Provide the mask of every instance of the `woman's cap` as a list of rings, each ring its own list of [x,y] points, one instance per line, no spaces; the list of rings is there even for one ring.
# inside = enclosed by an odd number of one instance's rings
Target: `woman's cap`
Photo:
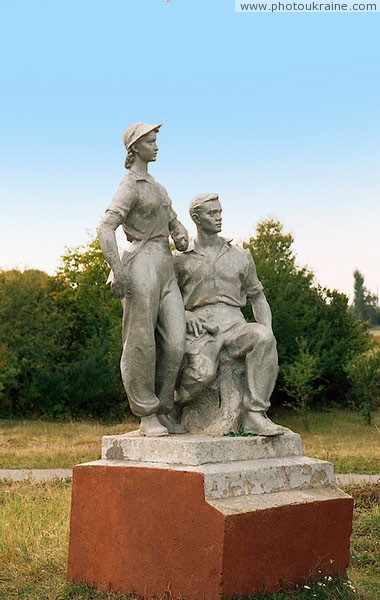
[[[127,150],[136,142],[142,137],[146,135],[152,131],[157,131],[163,124],[148,124],[141,122],[136,122],[128,126],[124,133],[123,137],[123,141],[125,146]]]

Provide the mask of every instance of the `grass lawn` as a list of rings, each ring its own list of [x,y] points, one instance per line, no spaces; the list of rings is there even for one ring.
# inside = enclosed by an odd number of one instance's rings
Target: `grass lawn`
[[[67,586],[65,582],[71,486],[70,481],[55,481],[43,483],[28,481],[14,482],[0,481],[0,599],[7,600],[21,598],[27,600],[100,600],[129,598],[124,595],[97,593],[86,585]],[[352,565],[349,572],[350,583],[323,578],[318,582],[308,582],[306,586],[292,592],[271,595],[261,594],[254,597],[258,600],[285,600],[289,598],[325,600],[380,600],[380,484],[349,489],[356,501],[354,528],[352,540]]]
[[[93,422],[58,422],[31,420],[0,420],[0,468],[50,468],[71,467],[76,464],[100,458],[101,437],[104,435],[125,433],[138,427],[137,422],[130,420],[122,424],[106,425]],[[356,412],[341,410],[333,410],[329,412],[310,413],[311,432],[305,432],[300,417],[292,411],[282,411],[272,417],[276,421],[301,434],[306,455],[330,461],[334,464],[337,473],[380,473],[380,411],[377,411],[373,425],[367,426]]]
[[[310,423],[310,432],[305,431],[302,422],[301,417],[294,412],[281,412],[272,415],[273,420],[301,434],[303,443],[304,455],[329,461],[333,464],[337,473],[362,473],[375,474],[380,473],[380,410],[376,411],[372,426],[367,425],[359,414],[353,411],[335,409],[327,412],[311,412],[309,417]]]
[[[70,480],[39,483],[32,481],[11,482],[0,480],[0,599],[9,600],[19,598],[30,600],[87,600],[124,599],[128,596],[99,593],[85,585],[67,586],[65,582],[71,486]],[[124,433],[137,427],[136,421],[116,425],[105,425],[93,422],[59,422],[15,420],[1,420],[0,425],[1,434],[0,453],[1,468],[19,468],[70,467],[77,463],[95,459],[100,456],[100,441],[103,434]],[[356,501],[354,528],[352,540],[352,558],[349,576],[356,591],[352,591],[348,582],[323,580],[307,583],[307,587],[281,594],[256,596],[257,600],[284,600],[288,598],[326,600],[380,600],[380,484],[358,488],[349,488]],[[355,412],[335,410],[328,413],[311,413],[311,432],[304,432],[300,418],[293,412],[282,412],[272,416],[275,420],[302,434],[306,454],[334,462],[337,472],[380,472],[380,444],[379,411],[372,426],[366,426]]]
[[[351,540],[351,565],[349,574],[356,586],[366,594],[380,600],[380,482],[375,485],[349,487],[345,490],[354,497],[356,504],[354,514],[353,534]]]
[[[137,422],[132,419],[124,423],[115,425],[106,425],[89,421],[73,421],[63,422],[39,420],[17,420],[0,420],[0,468],[69,468],[76,464],[100,458],[101,452],[101,439],[103,435],[126,433],[138,427]]]

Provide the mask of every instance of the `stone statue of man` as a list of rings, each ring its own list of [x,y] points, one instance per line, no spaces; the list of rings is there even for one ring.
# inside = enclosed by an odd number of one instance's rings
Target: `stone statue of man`
[[[176,400],[179,406],[194,402],[199,394],[215,380],[222,349],[232,358],[245,359],[245,386],[242,402],[242,425],[244,431],[261,435],[272,436],[283,434],[285,430],[271,421],[266,415],[278,373],[278,361],[276,343],[272,330],[271,311],[257,276],[255,265],[250,252],[231,245],[230,241],[219,236],[222,225],[222,210],[217,194],[201,194],[193,199],[190,205],[190,215],[197,228],[197,236],[193,245],[180,255],[175,256],[175,266],[178,283],[184,300],[186,319],[187,339],[184,366],[182,370]],[[245,306],[248,297],[251,303],[256,322],[247,324],[240,309]]]
[[[98,230],[101,249],[112,270],[111,287],[115,296],[121,299],[123,306],[123,350],[121,360],[121,374],[132,412],[141,419],[140,432],[146,436],[161,436],[183,431],[166,416],[172,411],[175,384],[183,356],[185,340],[185,316],[182,298],[175,277],[172,257],[169,246],[168,235],[172,237],[177,250],[184,251],[188,245],[188,236],[186,230],[178,220],[167,192],[148,172],[148,164],[156,159],[158,149],[155,138],[161,124],[132,123],[126,130],[123,138],[127,153],[125,164],[128,171],[105,214]],[[115,234],[121,224],[125,233],[133,248],[120,259]]]

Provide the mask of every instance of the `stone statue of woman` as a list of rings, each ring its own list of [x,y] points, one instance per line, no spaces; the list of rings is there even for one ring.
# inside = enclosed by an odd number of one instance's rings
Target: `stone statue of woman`
[[[168,237],[172,237],[177,250],[184,251],[188,245],[188,234],[183,225],[178,221],[166,189],[148,173],[148,163],[156,160],[158,149],[155,138],[161,124],[147,124],[139,122],[131,124],[124,133],[123,139],[127,152],[125,166],[128,171],[104,216],[98,230],[101,249],[112,270],[111,288],[115,296],[123,302],[123,348],[121,360],[121,375],[132,412],[141,419],[140,430],[143,435],[152,437],[185,432],[167,416],[172,411],[175,384],[184,352],[185,338],[185,317],[182,297],[176,281]],[[124,254],[120,260],[115,231],[121,224],[132,249]]]

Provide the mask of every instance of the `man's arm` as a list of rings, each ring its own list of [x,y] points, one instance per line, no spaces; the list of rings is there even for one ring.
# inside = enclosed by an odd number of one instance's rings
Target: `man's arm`
[[[272,315],[270,307],[262,290],[261,292],[249,298],[251,303],[254,316],[257,323],[261,324],[267,327],[272,331]]]
[[[263,291],[263,287],[258,278],[254,261],[248,248],[245,252],[246,259],[245,284],[245,288],[246,294],[250,301],[256,322],[267,327],[272,331],[272,313]]]

